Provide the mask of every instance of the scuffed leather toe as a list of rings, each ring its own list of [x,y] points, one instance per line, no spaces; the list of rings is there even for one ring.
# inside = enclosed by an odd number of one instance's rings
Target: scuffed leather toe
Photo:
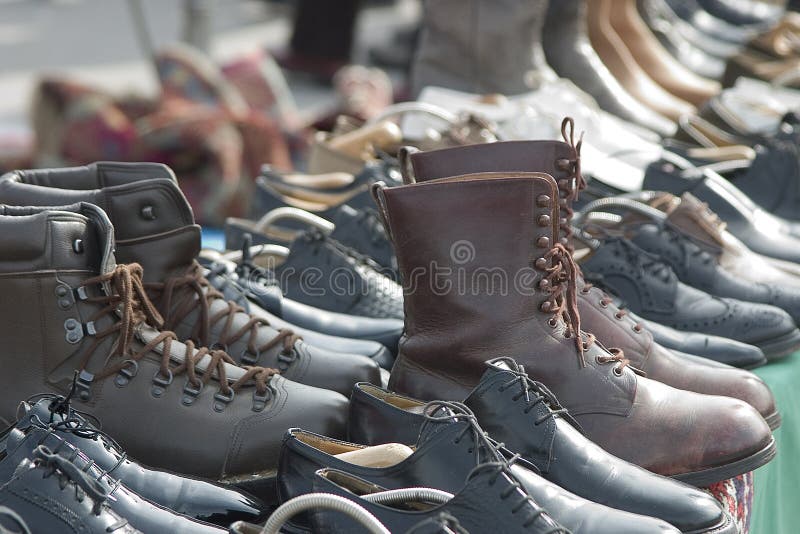
[[[359,382],[369,382],[375,384],[381,384],[380,367],[375,361],[367,356],[341,353],[322,349],[300,341],[294,346],[300,361],[294,363],[284,374],[288,379],[321,388],[333,390],[344,395],[349,395],[354,385]],[[313,366],[307,363],[313,360]]]

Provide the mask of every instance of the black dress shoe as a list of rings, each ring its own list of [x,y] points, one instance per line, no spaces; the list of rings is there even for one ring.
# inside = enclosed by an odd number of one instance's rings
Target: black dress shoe
[[[346,247],[317,230],[310,230],[300,235],[292,244],[288,256],[281,261],[269,262],[268,269],[287,297],[293,300],[330,311],[352,315],[377,318],[404,318],[402,286],[380,273],[380,267],[369,259]]]
[[[44,445],[77,470],[81,470],[90,481],[108,495],[108,507],[144,532],[204,533],[208,534],[224,532],[221,528],[178,513],[166,507],[168,503],[228,524],[230,519],[243,518],[257,519],[261,514],[261,508],[254,506],[255,501],[230,490],[221,489],[206,483],[180,477],[166,473],[151,471],[127,459],[111,440],[83,422],[76,413],[65,418],[55,413],[51,424],[48,405],[53,399],[45,399],[28,408],[27,414],[1,438],[0,444],[5,454],[0,463],[0,484],[12,479],[16,466],[31,455],[37,446]],[[111,476],[126,478],[153,496],[160,498],[163,503],[153,504],[127,487],[124,482]],[[73,443],[87,446],[86,453]],[[229,509],[224,509],[224,503],[229,503]],[[191,502],[195,495],[198,503]]]
[[[568,530],[559,525],[524,489],[504,463],[487,463],[478,466],[470,472],[463,487],[448,499],[444,494],[439,502],[431,503],[433,496],[421,491],[419,497],[400,495],[394,500],[376,499],[378,495],[387,491],[384,487],[337,469],[322,469],[317,472],[314,482],[315,491],[339,496],[354,502],[373,515],[391,532],[408,532],[422,521],[434,521],[443,513],[454,516],[467,531],[477,532],[529,532],[539,534],[569,534]],[[336,511],[323,509],[311,514],[314,531],[323,534],[370,532],[359,523]]]
[[[570,79],[578,86],[596,99],[601,108],[625,120],[633,122],[663,136],[671,135],[676,129],[674,123],[643,105],[626,91],[614,77],[594,51],[588,39],[586,6],[584,0],[559,0],[549,2],[543,33],[543,45],[548,64],[554,69],[559,76]]]
[[[330,223],[334,225],[333,230],[328,235],[333,239],[367,257],[381,267],[380,272],[398,282],[397,260],[392,246],[376,211],[371,208],[357,209],[347,205],[342,205],[335,209],[331,215]],[[262,232],[257,223],[248,220],[228,218],[224,226],[226,250],[239,250],[250,245],[275,244],[288,246],[302,231],[289,228],[276,228],[278,221]],[[250,239],[245,239],[249,233]]]
[[[800,239],[791,235],[793,223],[775,216],[760,208],[746,195],[730,182],[712,170],[695,168],[688,160],[666,152],[663,159],[653,163],[647,167],[642,188],[646,190],[665,191],[679,196],[688,191],[703,202],[727,224],[726,229],[745,244],[750,249],[765,256],[800,264]]]
[[[333,312],[291,300],[283,295],[278,287],[267,278],[268,273],[254,265],[244,270],[231,262],[215,259],[204,262],[209,271],[207,277],[210,283],[228,299],[243,307],[249,313],[265,317],[274,327],[290,329],[312,345],[347,354],[358,354],[370,357],[386,370],[391,368],[403,328],[403,320],[391,318],[373,318]]]
[[[456,493],[462,488],[470,472],[480,464],[487,462],[503,463],[507,457],[514,460],[511,470],[528,493],[551,514],[554,519],[576,534],[590,534],[676,532],[671,526],[660,520],[614,509],[583,499],[538,476],[533,465],[502,449],[488,438],[468,408],[457,403],[432,402],[425,406],[416,404],[422,421],[413,449],[398,443],[375,448],[336,440],[297,429],[290,430],[285,439],[279,462],[278,491],[281,502],[314,491],[313,483],[315,470],[327,467],[345,472],[386,488],[426,487]],[[309,524],[301,516],[293,527],[297,530]]]
[[[632,319],[643,324],[646,329],[650,332],[657,343],[671,350],[686,354],[696,355],[708,360],[745,369],[751,369],[767,363],[767,359],[758,347],[727,338],[694,332],[682,332],[655,322],[649,321],[630,313]]]
[[[13,466],[0,487],[0,531],[6,532],[6,526],[10,532],[33,533],[47,533],[78,532],[88,534],[143,534],[109,507],[109,493],[100,483],[70,462],[43,446],[39,446],[33,449]],[[160,527],[147,532],[164,532]],[[11,459],[7,456],[2,463],[6,463]]]
[[[226,526],[236,520],[256,521],[264,516],[265,504],[254,497],[202,480],[149,469],[134,461],[112,440],[71,407],[63,398],[47,395],[32,403],[22,402],[18,410],[20,418],[15,425],[16,429],[26,434],[32,432],[44,438],[50,449],[80,450],[81,455],[90,458],[94,465],[108,474],[118,479],[130,490],[149,501],[183,515],[207,522]]]
[[[630,310],[646,319],[684,331],[707,333],[730,338],[759,347],[768,359],[783,357],[800,348],[800,333],[791,317],[784,311],[774,306],[716,297],[681,282],[667,263],[624,238],[608,237],[580,262],[587,280],[600,286],[621,299]]]
[[[688,22],[698,31],[704,34],[709,35],[716,39],[742,45],[757,36],[762,27],[758,24],[743,26],[733,24],[712,15],[703,9],[697,0],[667,0],[667,4],[677,16]]]
[[[480,382],[465,401],[490,435],[533,465],[541,476],[563,488],[594,502],[628,512],[660,518],[685,532],[735,532],[735,527],[716,501],[704,492],[667,478],[659,476],[611,455],[586,438],[545,386],[531,380],[510,358],[498,358],[487,363],[487,370]],[[392,441],[406,442],[422,426],[421,402],[365,384],[357,384],[351,397],[350,438],[373,443]]]

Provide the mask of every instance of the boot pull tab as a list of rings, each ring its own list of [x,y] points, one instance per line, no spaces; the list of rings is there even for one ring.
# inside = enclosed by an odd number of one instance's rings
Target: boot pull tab
[[[393,241],[393,237],[390,226],[389,221],[388,211],[386,207],[386,201],[384,192],[388,187],[383,181],[379,181],[372,184],[370,192],[378,208],[378,211],[381,217],[382,223],[389,238]]]
[[[398,152],[398,159],[404,185],[416,183],[415,175],[411,160],[412,155],[421,151],[414,146],[402,146]]]

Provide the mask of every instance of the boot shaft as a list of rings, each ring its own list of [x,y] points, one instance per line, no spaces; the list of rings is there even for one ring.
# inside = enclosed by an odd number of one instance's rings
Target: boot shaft
[[[87,166],[61,169],[15,171],[0,178],[0,203],[16,205],[57,206],[77,202],[88,202],[100,206],[108,215],[116,231],[116,255],[120,263],[139,263],[143,266],[146,282],[157,282],[186,271],[192,264],[200,249],[200,227],[195,225],[191,208],[179,188],[171,170],[166,165],[147,163],[122,163],[98,162]]]

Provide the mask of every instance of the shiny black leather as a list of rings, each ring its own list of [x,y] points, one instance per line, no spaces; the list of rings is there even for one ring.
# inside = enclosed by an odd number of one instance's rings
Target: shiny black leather
[[[604,240],[603,244],[581,263],[586,279],[605,288],[618,297],[635,313],[645,318],[680,330],[705,333],[726,337],[758,346],[768,358],[782,356],[796,349],[800,343],[800,333],[791,317],[784,311],[771,305],[757,304],[713,296],[682,283],[668,265],[658,257],[646,252],[626,239],[611,237]]]
[[[476,533],[493,531],[502,532],[529,532],[535,534],[569,534],[567,530],[559,525],[521,488],[520,484],[504,465],[489,463],[478,466],[469,474],[463,487],[445,503],[416,509],[424,500],[408,499],[396,507],[372,503],[360,496],[387,490],[381,486],[339,470],[324,469],[317,472],[314,481],[314,491],[340,496],[356,503],[373,515],[391,532],[408,532],[413,529],[422,521],[434,521],[443,513],[455,517],[463,528]],[[336,511],[321,509],[312,514],[313,531],[320,534],[359,533],[370,532],[359,523]]]
[[[655,341],[659,344],[674,351],[700,356],[705,359],[741,368],[752,368],[762,365],[767,362],[766,358],[763,353],[758,347],[719,336],[715,336],[693,332],[681,332],[653,321],[649,321],[630,313],[632,319],[643,324],[646,329],[652,334]]]
[[[248,495],[201,480],[150,469],[129,458],[116,443],[100,432],[87,420],[71,409],[56,411],[53,396],[48,396],[32,404],[23,401],[18,411],[22,415],[14,427],[23,432],[35,432],[51,450],[63,449],[65,455],[77,448],[100,469],[122,482],[126,488],[151,502],[180,514],[210,523],[225,526],[236,520],[256,521],[264,516],[265,504]],[[144,525],[136,525],[147,531]],[[65,443],[59,447],[62,439]]]
[[[669,120],[646,107],[629,94],[613,76],[594,51],[588,39],[585,0],[560,0],[549,2],[543,33],[543,46],[548,63],[559,76],[570,79],[578,86],[596,99],[601,108],[623,119],[640,125],[664,136],[671,135],[675,130],[675,125]]]
[[[274,267],[274,278],[279,281],[285,295],[293,300],[330,311],[360,316],[403,319],[403,299],[401,286],[387,277],[383,276],[371,261],[315,230],[304,233],[294,241],[284,262]]]
[[[715,296],[732,298],[748,302],[771,304],[784,310],[792,316],[796,323],[800,322],[800,288],[769,283],[756,283],[743,280],[721,268],[710,254],[702,249],[678,230],[673,228],[667,222],[636,225],[627,236],[640,248],[658,256],[670,266],[680,281]]]
[[[239,277],[234,273],[230,273],[225,265],[210,262],[205,265],[210,269],[207,277],[210,283],[225,295],[226,300],[235,302],[252,314],[262,316],[277,328],[288,328],[300,335],[312,345],[347,354],[360,354],[371,358],[384,368],[389,369],[392,365],[403,326],[403,320],[390,318],[381,319],[336,313],[300,303],[284,297],[276,286],[265,283],[260,276]],[[241,284],[246,284],[246,290]]]
[[[464,402],[475,413],[481,426],[496,440],[531,463],[544,478],[584,498],[616,509],[659,518],[686,532],[735,532],[735,527],[714,499],[700,490],[652,473],[611,455],[585,437],[561,410],[551,393],[538,383],[531,381],[512,359],[498,358],[487,363],[487,370],[479,383]],[[367,384],[356,384],[351,398],[349,438],[372,444],[397,441],[408,443],[408,439],[424,422],[420,402],[384,391]]]
[[[466,406],[451,417],[428,418],[422,425],[414,452],[404,460],[385,468],[363,467],[337,458],[334,454],[366,447],[336,440],[293,428],[287,433],[279,461],[278,492],[281,502],[312,491],[315,470],[327,467],[343,471],[390,489],[409,487],[429,487],[455,493],[460,490],[471,471],[480,464],[488,461],[501,462],[504,456],[487,440]],[[533,465],[521,460],[510,468],[531,496],[559,522],[576,534],[676,532],[673,528],[662,521],[617,510],[584,499],[565,490],[535,474]]]
[[[0,532],[15,532],[23,524],[32,534],[72,532],[84,534],[143,534],[108,506],[108,494],[105,489],[44,447],[29,451],[28,455],[14,465],[0,487]],[[10,458],[6,457],[3,463],[9,463]],[[150,532],[160,532],[163,530],[151,530]],[[7,531],[3,526],[13,530]]]
[[[710,170],[701,171],[689,168],[684,169],[671,160],[661,160],[653,163],[646,168],[643,190],[665,191],[679,196],[685,192],[689,192],[702,201],[727,224],[726,229],[752,250],[763,255],[800,264],[800,238],[792,236],[792,223],[771,214],[760,208],[732,183]]]
[[[757,35],[761,28],[758,24],[743,26],[733,24],[712,15],[703,9],[697,0],[666,0],[669,7],[682,19],[688,22],[698,31],[717,39],[739,44],[744,44]]]
[[[92,459],[75,446],[63,440],[55,434],[37,425],[32,425],[26,429],[12,428],[3,437],[2,446],[5,450],[6,455],[0,462],[0,485],[12,479],[16,468],[25,458],[30,458],[37,447],[43,445],[80,469],[86,469],[87,476],[97,484],[108,496],[108,505],[115,513],[129,521],[136,528],[145,532],[169,532],[184,534],[210,534],[224,532],[222,528],[181,515],[144,499],[109,475],[104,473],[105,469],[97,465],[92,465]],[[36,530],[36,532],[59,532],[59,530]]]

